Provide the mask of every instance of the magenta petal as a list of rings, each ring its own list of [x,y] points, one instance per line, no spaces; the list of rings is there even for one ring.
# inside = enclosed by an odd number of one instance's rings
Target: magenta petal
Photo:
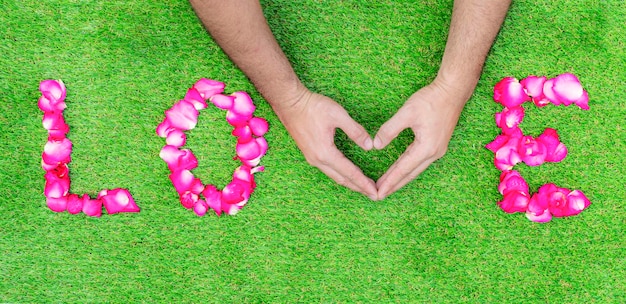
[[[255,136],[263,136],[267,132],[269,127],[268,123],[265,119],[258,117],[254,117],[249,120],[248,124],[252,132]]]
[[[575,104],[579,107],[584,110],[589,110],[589,104],[588,106],[589,98],[587,91],[583,91],[583,95],[578,99],[574,101],[574,105]]]
[[[237,137],[238,144],[239,143],[244,143],[248,142],[252,140],[252,133],[250,127],[247,125],[243,125],[234,128],[231,134]]]
[[[240,91],[232,93],[235,98],[233,106],[231,110],[236,113],[240,115],[251,117],[255,110],[255,107],[251,98],[246,92]]]
[[[46,200],[47,205],[52,211],[57,212],[62,212],[66,211],[67,207],[67,201],[68,197],[67,196],[64,196],[56,198],[51,197],[47,197]]]
[[[164,112],[172,127],[181,130],[189,130],[195,128],[197,120],[199,113],[194,106],[194,105],[184,100],[181,100],[174,105],[168,110]]]
[[[180,194],[180,199],[181,205],[187,209],[192,209],[195,205],[198,202],[199,198],[198,194],[193,193],[189,191]]]
[[[223,92],[225,85],[224,83],[210,79],[202,78],[196,82],[192,87],[197,90],[205,100],[210,99],[213,95],[218,94]]]
[[[571,104],[580,99],[583,95],[584,91],[582,86],[580,82],[576,76],[570,73],[565,73],[557,76],[554,80],[553,90],[556,98],[560,100],[566,106]]]
[[[576,215],[578,214],[588,207],[591,203],[587,197],[586,197],[582,191],[578,190],[575,190],[570,192],[567,196],[567,202],[568,210],[567,215],[570,216]]]
[[[530,97],[526,93],[522,85],[515,78],[511,77],[505,77],[499,82],[495,85],[494,90],[494,100],[504,106],[509,108],[521,105],[523,103],[530,100]]]
[[[172,127],[171,123],[170,122],[167,118],[167,117],[157,126],[156,131],[157,135],[161,137],[166,138],[169,133],[174,130],[176,130],[176,128]]]
[[[516,191],[524,193],[529,193],[529,187],[527,183],[518,171],[512,170],[508,171],[503,171],[500,176],[500,182],[498,186],[499,192],[504,195],[510,191]]]
[[[70,155],[72,151],[72,144],[70,140],[66,138],[61,139],[63,140],[50,140],[45,144],[44,149],[42,156],[43,161],[48,164],[65,163],[71,162],[71,158]]]
[[[101,191],[101,194],[104,192],[104,195],[98,195],[100,200],[101,199],[106,210],[108,214],[113,214],[121,212],[139,212],[140,210],[136,204],[134,200],[127,189],[116,188],[118,189],[106,190]]]
[[[40,83],[39,90],[41,91],[44,97],[50,100],[57,102],[61,102],[65,99],[66,95],[66,88],[64,84],[61,80],[45,80]]]
[[[498,204],[502,210],[508,213],[522,212],[526,212],[527,208],[530,198],[527,192],[513,191],[509,191],[504,195],[502,200]]]
[[[561,101],[557,98],[553,89],[555,79],[553,77],[552,79],[548,79],[544,84],[543,91],[544,96],[551,102],[555,105],[560,105]]]
[[[222,201],[227,204],[236,204],[240,203],[245,200],[244,194],[245,188],[242,183],[236,182],[232,182],[226,185],[222,191]]]
[[[540,77],[532,75],[527,77],[520,81],[520,83],[524,88],[527,94],[531,96],[534,103],[535,102],[543,99],[543,88],[544,84],[547,79],[544,75]]]
[[[55,112],[45,112],[43,116],[42,122],[43,126],[49,133],[50,138],[54,140],[61,140],[66,137],[66,135],[69,131],[69,125],[66,124],[62,113],[57,111]]]
[[[509,138],[509,136],[502,134],[503,135],[498,135],[492,142],[488,143],[485,147],[486,148],[494,153],[502,147],[508,142]]]
[[[545,145],[546,149],[546,156],[545,161],[550,162],[559,162],[563,160],[566,156],[568,151],[566,146],[559,140],[558,134],[556,130],[551,128],[546,128],[542,134],[536,139]]]
[[[544,163],[547,155],[547,151],[546,147],[542,142],[537,140],[531,136],[524,136],[520,142],[519,149],[518,147],[519,154],[523,162],[530,166],[536,166],[540,165]]]
[[[236,151],[237,155],[240,159],[246,160],[253,159],[259,156],[261,152],[259,145],[256,140],[255,140],[244,143],[237,143],[236,147]]]
[[[219,216],[221,215],[223,211],[222,209],[221,196],[221,192],[217,190],[215,186],[211,185],[207,185],[205,189],[204,189],[202,193],[208,206]]]
[[[194,184],[195,177],[191,171],[187,170],[179,170],[170,174],[169,177],[173,184],[178,194],[180,194],[190,190]]]
[[[186,136],[184,132],[176,129],[170,132],[169,132],[166,138],[166,144],[169,145],[176,147],[180,147],[184,145],[185,145],[186,140]]]
[[[83,208],[83,199],[79,198],[77,194],[71,194],[68,196],[67,205],[67,211],[71,214],[77,214],[81,212]]]
[[[44,176],[46,181],[44,189],[44,195],[48,198],[58,198],[63,197],[68,195],[70,186],[70,181],[69,176],[59,177],[55,175],[51,172],[47,172]]]
[[[198,200],[195,204],[193,208],[194,212],[199,216],[204,216],[209,208],[208,204],[203,200]]]
[[[184,100],[194,105],[195,109],[197,110],[201,110],[207,108],[207,104],[205,100],[198,90],[194,88],[190,88],[187,92],[184,98]]]
[[[102,213],[102,206],[103,204],[101,199],[91,199],[88,194],[84,194],[82,198],[83,202],[83,207],[82,211],[88,216],[96,217],[100,217]]]
[[[47,112],[61,112],[67,107],[65,102],[61,101],[50,100],[44,96],[41,96],[38,101],[38,106],[42,111]]]
[[[525,113],[524,109],[520,106],[510,108],[506,108],[500,113],[496,113],[496,122],[497,126],[501,128],[506,135],[513,132],[515,128],[517,128],[522,121],[524,117]]]
[[[159,154],[160,158],[162,158],[168,166],[169,170],[171,171],[175,171],[175,170],[178,166],[178,162],[179,158],[183,155],[183,152],[176,147],[171,145],[165,145],[161,150]]]
[[[552,187],[548,185],[543,185],[540,189],[537,193],[533,194],[528,204],[526,215],[529,220],[536,222],[548,222],[552,220],[552,215],[548,209],[548,204],[547,191],[541,189],[545,187]]]
[[[217,107],[221,109],[228,110],[232,108],[234,103],[235,97],[233,96],[229,96],[221,94],[216,94],[210,98],[210,102],[214,104]]]

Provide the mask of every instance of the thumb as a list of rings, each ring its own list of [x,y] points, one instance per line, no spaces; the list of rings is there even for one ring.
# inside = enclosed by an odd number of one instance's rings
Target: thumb
[[[365,128],[350,117],[346,112],[345,114],[337,123],[337,127],[344,131],[348,137],[364,150],[371,150],[373,146],[372,140],[369,134],[365,129]]]
[[[373,143],[373,147],[376,149],[383,149],[405,129],[408,127],[403,123],[403,119],[398,115],[401,113],[397,113],[381,126],[374,138]]]

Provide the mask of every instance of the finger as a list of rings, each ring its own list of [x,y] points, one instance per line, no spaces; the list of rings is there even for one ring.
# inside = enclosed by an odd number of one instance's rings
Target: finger
[[[395,115],[382,125],[375,136],[373,143],[373,147],[376,149],[383,149],[405,129],[408,127],[404,122],[403,111],[398,111]]]
[[[404,186],[414,179],[425,170],[437,159],[419,149],[419,146],[413,143],[407,149],[398,159],[377,182],[378,192],[379,199],[383,199]]]
[[[337,127],[345,132],[347,136],[359,146],[366,151],[371,150],[373,146],[373,142],[369,134],[362,125],[359,124],[346,113],[343,114],[346,114],[339,117],[337,117]]]
[[[367,196],[373,200],[377,200],[377,189],[374,181],[364,175],[362,171],[342,154],[338,149],[336,151],[329,161],[317,166],[318,168],[337,183],[350,189],[361,193]]]

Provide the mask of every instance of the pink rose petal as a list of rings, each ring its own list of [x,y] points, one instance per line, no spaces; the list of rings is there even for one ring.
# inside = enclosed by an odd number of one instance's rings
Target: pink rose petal
[[[539,107],[542,107],[550,103],[545,97],[543,91],[544,84],[547,79],[545,76],[537,77],[539,76],[529,76],[524,79],[520,81],[525,90],[527,94],[531,96],[533,103]]]
[[[113,214],[123,212],[139,212],[140,210],[136,204],[134,200],[127,189],[118,188],[111,190],[102,190],[99,194],[98,198],[102,200],[104,206],[108,214]]]
[[[267,120],[264,119],[259,117],[254,117],[250,119],[248,123],[253,134],[258,137],[262,136],[266,134],[269,128],[269,124],[268,124]]]
[[[553,77],[552,79],[548,79],[544,84],[543,91],[545,98],[555,105],[560,105],[562,104],[560,100],[556,97],[554,90],[553,92],[553,87],[555,79]]]
[[[210,79],[202,78],[196,82],[192,87],[197,90],[205,100],[210,99],[213,95],[218,94],[223,92],[225,85],[224,83]]]
[[[530,198],[529,194],[527,192],[513,191],[508,191],[503,197],[502,201],[498,202],[499,207],[505,212],[509,213],[522,212],[526,212],[528,204],[529,204]]]
[[[537,140],[531,136],[524,136],[520,142],[518,150],[520,156],[523,162],[530,166],[537,166],[543,164],[545,161],[547,153],[547,150],[545,146],[542,142]]]
[[[156,131],[157,135],[161,137],[166,138],[168,134],[174,130],[176,130],[176,128],[172,127],[171,123],[170,122],[167,118],[167,117],[157,126]]]
[[[181,100],[174,105],[168,110],[164,112],[169,122],[172,127],[181,130],[189,130],[195,128],[197,122],[198,114],[199,116],[198,110],[195,109],[194,105],[184,100]]]
[[[187,92],[184,98],[184,100],[194,105],[195,109],[199,111],[206,108],[207,104],[205,100],[198,90],[194,88],[190,88]]]
[[[508,134],[515,132],[515,130],[523,120],[525,113],[524,108],[518,106],[511,108],[504,108],[502,112],[496,114],[496,125],[502,129],[503,133]]]
[[[199,199],[199,195],[190,191],[186,191],[186,192],[180,194],[180,201],[181,205],[187,209],[191,209],[195,206]]]
[[[209,208],[208,204],[203,200],[198,200],[195,204],[193,208],[193,211],[199,216],[204,216]]]
[[[102,213],[102,207],[103,203],[101,199],[91,199],[88,194],[84,194],[82,198],[83,202],[83,207],[82,211],[88,216],[96,217],[100,217]]]
[[[180,147],[186,144],[186,136],[184,132],[176,129],[168,133],[166,139],[166,144],[169,145],[176,147]]]
[[[551,128],[546,128],[542,134],[537,138],[537,141],[543,143],[546,148],[546,156],[545,161],[550,162],[559,162],[563,160],[566,156],[568,151],[566,146],[560,141],[558,134],[556,130]]]
[[[223,212],[222,208],[221,197],[221,192],[217,190],[215,186],[211,185],[207,185],[203,191],[202,193],[208,206],[212,209],[213,209],[216,214],[216,215],[220,216]]]
[[[61,139],[63,140],[50,140],[45,144],[43,153],[42,158],[45,163],[53,165],[59,163],[70,163],[71,159],[70,155],[72,151],[72,144],[70,140],[66,138]]]
[[[62,212],[66,211],[67,207],[67,196],[64,196],[56,198],[52,197],[48,197],[47,196],[46,201],[48,208],[54,212]]]
[[[221,109],[228,110],[232,108],[234,103],[235,97],[233,96],[229,96],[221,94],[215,94],[217,95],[213,95],[210,99],[210,102],[214,104],[217,107]]]
[[[45,80],[40,83],[39,89],[45,98],[58,102],[62,102],[66,96],[66,88],[64,84],[61,80]]]
[[[77,214],[81,212],[83,208],[83,199],[79,198],[77,194],[71,194],[68,196],[67,205],[67,211],[71,214]]]
[[[565,73],[557,76],[554,80],[553,90],[556,98],[562,103],[567,106],[579,100],[583,97],[584,90],[580,82],[576,76],[570,73]]]
[[[510,108],[518,106],[525,102],[530,100],[530,97],[526,93],[523,86],[518,82],[518,80],[512,77],[506,77],[496,84],[494,88],[494,100],[499,103],[506,107]]]

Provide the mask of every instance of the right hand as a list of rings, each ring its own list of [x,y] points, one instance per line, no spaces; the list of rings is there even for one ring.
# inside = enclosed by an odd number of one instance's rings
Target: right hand
[[[373,200],[377,200],[377,190],[375,182],[363,174],[362,170],[351,162],[336,146],[334,142],[335,129],[339,128],[345,132],[348,137],[365,150],[370,150],[374,146],[371,137],[363,127],[351,118],[345,109],[336,102],[325,96],[304,90],[294,102],[274,109],[287,130],[293,138],[309,164],[316,167],[340,185],[361,193]]]

